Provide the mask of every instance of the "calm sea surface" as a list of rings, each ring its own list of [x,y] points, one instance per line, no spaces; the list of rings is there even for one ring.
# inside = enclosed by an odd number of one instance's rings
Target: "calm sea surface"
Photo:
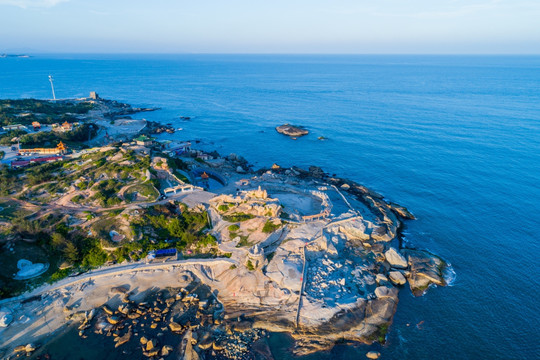
[[[318,354],[309,359],[362,359],[368,349],[375,348],[387,359],[540,359],[539,331],[540,295],[540,57],[392,56],[149,56],[47,55],[24,59],[0,59],[0,98],[50,98],[49,74],[54,75],[57,98],[85,96],[95,90],[103,97],[127,102],[137,106],[162,107],[159,112],[142,114],[148,119],[170,123],[185,130],[169,136],[181,139],[200,139],[204,148],[216,148],[221,154],[239,153],[257,166],[282,165],[320,165],[328,172],[353,179],[408,207],[419,219],[407,224],[406,239],[410,245],[431,250],[449,261],[458,274],[452,287],[431,289],[424,297],[415,298],[404,289],[385,347],[339,346],[329,354]],[[278,134],[272,128],[286,122],[307,126],[312,134],[295,141]],[[276,358],[287,358],[287,344],[277,337],[271,339]],[[189,122],[179,120],[179,116],[193,117]],[[327,141],[316,140],[318,136],[328,137]]]

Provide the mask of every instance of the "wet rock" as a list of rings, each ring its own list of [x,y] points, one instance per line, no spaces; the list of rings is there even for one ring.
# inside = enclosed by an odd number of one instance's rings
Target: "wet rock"
[[[145,345],[145,347],[146,351],[150,351],[154,350],[157,345],[157,340],[153,339],[151,340],[149,340]]]
[[[221,351],[225,348],[226,344],[225,342],[221,341],[214,341],[212,345],[213,350],[216,351]]]
[[[28,345],[23,345],[15,347],[14,352],[17,353],[21,353],[23,352],[30,353],[36,350],[36,347],[32,344],[26,344]]]
[[[169,307],[173,305],[176,300],[175,299],[171,297],[171,298],[166,299],[166,301],[165,302],[167,307]]]
[[[375,351],[369,351],[366,355],[367,358],[370,359],[378,359],[380,357],[380,353]]]
[[[132,333],[130,329],[127,333],[120,337],[115,338],[114,341],[116,342],[115,347],[116,348],[128,342],[131,339]]]
[[[113,315],[114,313],[107,305],[103,305],[102,308],[106,314],[107,313],[109,315]]]
[[[110,324],[114,325],[117,324],[120,320],[120,318],[116,316],[109,316],[108,318],[107,316],[107,320]]]
[[[26,350],[24,345],[19,346],[15,347],[14,352],[17,353],[21,352],[25,352]]]
[[[159,349],[155,349],[151,351],[144,351],[143,354],[144,355],[147,357],[154,357],[159,355],[159,351],[160,351]]]
[[[161,350],[161,356],[167,356],[172,352],[173,348],[173,347],[168,345],[164,345]]]
[[[384,253],[386,261],[393,267],[396,268],[404,269],[408,267],[407,259],[394,248],[391,248],[387,251]]]
[[[183,327],[179,324],[175,322],[171,322],[169,325],[169,328],[174,332],[181,332],[183,329]]]

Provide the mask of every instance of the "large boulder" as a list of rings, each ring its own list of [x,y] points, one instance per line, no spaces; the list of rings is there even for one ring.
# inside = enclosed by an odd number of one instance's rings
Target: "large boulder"
[[[392,267],[400,269],[406,269],[408,266],[407,259],[394,248],[390,248],[389,250],[384,253],[386,261],[387,261]]]
[[[285,124],[280,126],[276,127],[276,131],[282,134],[293,137],[300,137],[308,134],[310,132],[309,131],[301,127],[288,124]]]
[[[444,278],[444,272],[447,265],[442,259],[425,251],[411,250],[406,250],[408,257],[408,262],[410,267],[409,282],[411,290],[415,296],[421,296],[429,287],[432,284],[443,286],[447,285],[446,281]]]
[[[169,325],[171,331],[176,332],[181,332],[183,329],[181,325],[175,322],[171,322]]]
[[[403,274],[399,271],[390,271],[389,273],[389,277],[392,282],[393,283],[397,285],[404,285],[406,282],[406,280]]]

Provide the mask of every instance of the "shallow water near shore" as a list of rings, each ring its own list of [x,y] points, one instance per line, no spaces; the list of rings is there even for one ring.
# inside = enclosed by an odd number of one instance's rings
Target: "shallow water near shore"
[[[406,242],[409,246],[427,249],[452,263],[456,276],[452,287],[431,289],[422,298],[414,298],[406,288],[400,294],[400,302],[385,346],[338,346],[329,353],[311,355],[308,359],[339,359],[362,358],[369,349],[380,351],[384,359],[528,359],[540,357],[536,325],[540,288],[538,283],[540,246],[536,229],[540,221],[540,57],[448,56],[222,56],[216,55],[150,56],[46,55],[25,59],[12,58],[0,59],[0,98],[50,97],[49,73],[54,76],[57,97],[87,96],[89,91],[97,91],[102,97],[127,102],[135,106],[162,107],[161,111],[136,115],[184,129],[167,137],[187,140],[200,139],[198,146],[225,154],[235,152],[257,166],[318,165],[330,173],[357,181],[383,194],[388,199],[408,207],[419,219],[406,224]],[[303,125],[312,133],[295,141],[276,133],[274,127],[284,123]],[[276,359],[291,357],[285,335],[273,334],[269,340]],[[72,349],[58,346],[56,358],[69,358]],[[190,116],[190,121],[181,120],[179,116]]]

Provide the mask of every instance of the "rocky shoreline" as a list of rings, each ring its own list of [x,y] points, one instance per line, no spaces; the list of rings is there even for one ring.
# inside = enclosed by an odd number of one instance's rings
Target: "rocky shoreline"
[[[295,339],[294,354],[303,355],[331,349],[336,342],[383,343],[397,307],[399,290],[408,283],[414,296],[420,296],[432,285],[445,286],[446,263],[438,257],[425,251],[401,248],[401,233],[404,222],[415,218],[405,207],[386,201],[383,196],[353,181],[329,175],[314,165],[307,170],[298,167],[282,168],[277,165],[256,171],[241,157],[231,155],[219,159],[219,170],[228,180],[230,186],[203,204],[212,220],[212,232],[219,239],[218,250],[226,258],[187,261],[146,269],[135,264],[131,270],[107,275],[82,275],[79,285],[67,285],[26,295],[23,306],[16,305],[21,299],[13,299],[13,310],[18,317],[26,316],[37,324],[42,313],[50,317],[61,315],[55,322],[44,321],[50,329],[58,329],[69,323],[77,322],[81,338],[91,335],[112,337],[115,348],[133,347],[132,354],[152,358],[164,357],[172,353],[191,359],[219,357],[241,359],[253,356],[253,347],[265,349],[264,337],[267,332],[287,332]],[[42,335],[36,334],[18,339],[30,339],[26,344],[0,343],[0,349],[13,354],[33,354]],[[25,331],[22,325],[6,329],[3,333]],[[174,340],[161,340],[172,334],[181,345],[175,348]],[[304,204],[306,209],[297,212],[294,204]],[[0,305],[9,305],[9,299]]]

